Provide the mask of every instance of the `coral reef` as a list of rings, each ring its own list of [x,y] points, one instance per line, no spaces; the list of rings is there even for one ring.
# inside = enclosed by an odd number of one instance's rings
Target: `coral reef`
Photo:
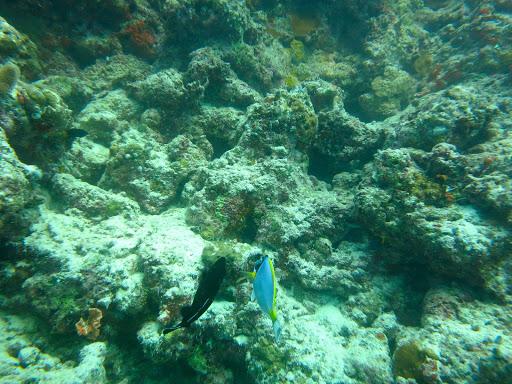
[[[426,95],[420,99],[419,103],[407,113],[405,118],[410,119],[398,133],[398,140],[405,146],[429,150],[437,143],[445,142],[456,145],[459,150],[465,150],[488,140],[492,135],[490,123],[495,115],[499,113],[497,106],[492,102],[492,98],[485,91],[475,92],[476,88],[471,88],[460,86],[452,86],[443,91]]]
[[[130,84],[131,94],[138,100],[143,100],[146,105],[154,106],[169,109],[175,112],[183,110],[185,106],[194,107],[188,105],[194,97],[185,87],[182,74],[175,70],[169,69],[152,75],[141,81]]]
[[[69,361],[63,362],[58,358],[49,353],[45,353],[40,346],[40,337],[37,333],[38,322],[32,319],[28,319],[17,316],[7,315],[3,312],[0,321],[2,340],[0,347],[1,351],[0,372],[3,383],[38,382],[67,383],[71,382],[82,383],[107,383],[106,371],[103,365],[107,351],[105,343],[99,342],[93,343],[83,347],[80,351],[79,364],[75,365]]]
[[[390,243],[391,248],[409,249],[409,253],[399,252],[399,254],[411,256],[420,263],[426,259],[429,267],[442,274],[448,274],[463,278],[474,284],[482,284],[482,278],[488,268],[493,269],[493,262],[507,257],[508,246],[508,229],[494,225],[471,207],[454,204],[456,188],[448,192],[442,177],[431,176],[415,162],[411,153],[405,149],[393,150],[389,149],[380,152],[373,163],[367,170],[367,180],[361,183],[355,201],[356,214],[361,223],[372,228],[375,235]],[[436,152],[426,155],[426,165]],[[449,161],[461,161],[454,155]]]
[[[20,75],[20,71],[18,67],[14,64],[9,62],[0,67],[0,94],[3,98],[3,96],[11,94],[18,81]]]
[[[89,316],[86,322],[82,317],[75,325],[77,329],[77,334],[81,336],[83,335],[87,337],[87,338],[91,340],[95,340],[99,335],[100,331],[99,329],[101,325],[102,313],[98,308],[89,308]]]
[[[447,378],[456,383],[471,381],[489,383],[500,377],[504,377],[511,364],[506,362],[510,353],[509,333],[510,313],[508,308],[482,302],[474,297],[469,291],[441,286],[428,291],[425,298],[422,320],[422,328],[418,330],[403,330],[397,334],[397,348],[394,355],[394,375],[406,378],[414,378],[417,382],[432,383],[441,382]]]
[[[220,383],[473,384],[510,383],[512,368],[512,180],[511,6],[505,1],[387,0],[383,1],[153,0],[79,1],[1,1],[0,38],[0,381],[8,383]],[[251,299],[251,284],[239,281],[264,254],[272,259],[277,287],[275,308],[282,325],[281,340],[274,343],[271,322]],[[193,299],[201,277],[220,257],[226,258],[226,276],[213,304],[189,327],[164,335],[161,330],[179,323]]]
[[[331,97],[332,103],[330,109],[325,108],[319,113],[318,130],[310,156],[309,172],[322,180],[330,181],[336,175],[345,171],[359,169],[372,159],[377,149],[383,146],[385,139],[390,133],[385,126],[379,125],[365,124],[347,113],[338,99]],[[330,100],[323,96],[317,95],[318,91],[310,92],[313,103],[318,106],[321,100]],[[309,83],[305,83],[305,87],[310,87]]]
[[[34,207],[41,202],[41,197],[37,195],[38,186],[37,184],[42,177],[41,171],[35,166],[31,167],[26,165],[19,160],[7,141],[7,138],[4,131],[0,127],[0,152],[1,156],[0,163],[0,230],[3,240],[14,241],[20,241],[22,237],[26,235],[31,221],[37,213],[37,209],[30,209],[31,204]]]
[[[383,75],[375,77],[371,83],[371,92],[360,96],[360,102],[363,112],[368,119],[382,120],[387,117],[394,115],[406,107],[413,93],[414,79],[406,72],[395,67],[386,66]]]
[[[195,168],[205,164],[207,156],[203,151],[186,137],[181,135],[176,137],[169,143],[161,145],[152,140],[148,140],[148,135],[144,135],[144,132],[129,131],[124,134],[113,144],[116,152],[112,154],[106,165],[105,171],[99,182],[100,188],[108,188],[127,193],[129,197],[138,202],[144,210],[153,213],[159,213],[171,203],[178,195]]]
[[[249,11],[244,3],[234,0],[230,0],[223,2],[204,0],[188,0],[183,2],[177,1],[170,1],[165,4],[162,10],[163,16],[165,20],[165,26],[168,33],[168,39],[166,43],[176,49],[184,49],[188,51],[190,48],[194,49],[209,44],[203,44],[208,41],[224,40],[228,42],[239,41],[240,38],[252,28],[252,20],[249,16]]]

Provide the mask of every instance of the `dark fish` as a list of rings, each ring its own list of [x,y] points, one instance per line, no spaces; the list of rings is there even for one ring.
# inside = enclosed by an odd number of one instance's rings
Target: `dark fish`
[[[219,290],[226,273],[226,258],[220,257],[211,268],[203,273],[197,290],[192,303],[190,306],[186,306],[181,309],[182,321],[177,325],[173,327],[164,329],[163,334],[169,333],[177,329],[190,326],[195,321],[208,309],[214,300]]]
[[[82,129],[76,128],[72,128],[74,129],[71,129],[62,133],[62,136],[68,138],[74,139],[75,138],[80,138],[85,136],[88,135],[88,132]]]

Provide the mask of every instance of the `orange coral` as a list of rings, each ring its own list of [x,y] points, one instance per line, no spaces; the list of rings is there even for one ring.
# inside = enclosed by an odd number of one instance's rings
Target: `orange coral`
[[[455,197],[452,193],[448,192],[447,191],[444,195],[446,199],[449,203],[451,203],[455,201]]]
[[[89,316],[86,322],[82,317],[75,325],[79,336],[85,335],[89,340],[95,340],[99,335],[100,331],[99,329],[101,325],[100,322],[103,316],[101,310],[97,308],[89,308]]]
[[[145,24],[145,20],[141,20],[136,23],[134,23],[128,26],[122,31],[116,34],[121,37],[125,37],[128,39],[128,43],[132,51],[138,55],[146,58],[150,58],[154,57],[155,53],[153,47],[156,42],[153,30]]]

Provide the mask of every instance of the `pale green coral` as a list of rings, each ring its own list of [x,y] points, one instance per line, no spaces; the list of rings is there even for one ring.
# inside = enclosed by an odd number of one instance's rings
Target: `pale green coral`
[[[360,103],[362,108],[369,117],[377,119],[381,119],[392,115],[403,109],[408,103],[413,91],[413,87],[415,83],[414,79],[406,72],[395,67],[387,66],[382,76],[377,76],[371,83],[372,92],[365,94],[360,97]]]
[[[225,257],[228,265],[237,265],[243,260],[244,256],[244,252],[247,252],[250,248],[250,246],[244,243],[238,243],[218,241],[208,245],[204,248],[201,256],[203,261],[207,265],[212,265],[217,259],[221,257]]]

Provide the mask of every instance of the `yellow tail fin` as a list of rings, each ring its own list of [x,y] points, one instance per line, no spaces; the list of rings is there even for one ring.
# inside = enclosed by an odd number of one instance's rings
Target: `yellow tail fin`
[[[242,272],[243,276],[238,279],[236,283],[238,283],[246,279],[253,281],[254,280],[256,276],[256,272],[249,272],[246,271]]]

